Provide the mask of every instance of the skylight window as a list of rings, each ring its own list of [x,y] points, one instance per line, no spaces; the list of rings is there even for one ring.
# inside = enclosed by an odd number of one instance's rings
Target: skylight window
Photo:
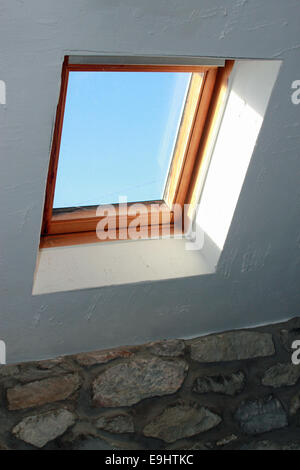
[[[167,65],[160,60],[153,64],[146,60],[144,64],[116,63],[114,57],[112,63],[75,63],[65,56],[62,72],[61,88],[56,117],[47,182],[41,240],[41,247],[97,242],[99,238],[97,228],[105,218],[102,212],[112,208],[119,215],[116,228],[120,240],[122,229],[129,230],[135,203],[143,204],[139,227],[148,230],[155,224],[161,230],[167,222],[173,231],[186,231],[184,225],[175,226],[175,209],[195,201],[195,189],[201,167],[202,151],[218,108],[218,101],[226,85],[233,61],[226,61],[220,68],[211,60],[210,65],[181,64]],[[120,198],[127,201],[126,207],[120,203]]]
[[[70,71],[61,142],[54,201],[53,208],[73,207],[117,203],[120,195],[126,195],[128,202],[147,201],[162,199],[166,180],[187,94],[191,73],[145,72],[75,72]]]

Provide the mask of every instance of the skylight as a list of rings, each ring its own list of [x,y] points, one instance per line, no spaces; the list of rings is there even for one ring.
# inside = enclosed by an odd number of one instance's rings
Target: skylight
[[[80,58],[65,56],[62,67],[61,86],[52,141],[41,233],[41,246],[53,246],[96,242],[116,239],[121,240],[165,236],[165,230],[173,234],[185,233],[189,225],[182,221],[182,215],[186,205],[194,206],[196,200],[194,196],[198,176],[201,166],[202,150],[220,91],[224,86],[232,66],[230,62],[206,65],[182,63],[165,64],[154,58],[145,63],[135,63],[132,57],[127,63],[121,58],[108,58],[107,62],[94,58]]]
[[[119,202],[119,196],[126,196],[128,202],[157,200],[162,198],[190,81],[191,73],[157,72],[130,72],[70,71],[69,76],[54,201],[53,208],[87,206]]]

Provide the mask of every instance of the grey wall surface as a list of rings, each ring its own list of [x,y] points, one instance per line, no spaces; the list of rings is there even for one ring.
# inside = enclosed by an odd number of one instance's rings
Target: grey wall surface
[[[8,362],[24,361],[127,344],[142,343],[153,339],[197,336],[210,332],[281,321],[299,314],[300,296],[299,282],[300,240],[299,213],[300,177],[300,107],[291,102],[291,83],[300,78],[300,35],[299,26],[300,4],[295,0],[195,0],[183,1],[139,0],[48,0],[0,0],[0,80],[6,81],[7,103],[0,106],[0,336],[6,343]],[[59,90],[62,58],[67,54],[186,55],[221,57],[279,59],[283,61],[238,203],[228,237],[216,273],[212,275],[159,282],[32,296],[32,285],[38,247],[52,130]]]

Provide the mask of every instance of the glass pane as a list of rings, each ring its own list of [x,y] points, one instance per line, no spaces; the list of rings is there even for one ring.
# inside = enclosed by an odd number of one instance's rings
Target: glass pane
[[[191,73],[143,72],[70,72],[57,176],[54,204],[55,208],[95,205],[119,202],[119,196],[126,196],[129,202],[162,199],[165,184],[190,80]]]

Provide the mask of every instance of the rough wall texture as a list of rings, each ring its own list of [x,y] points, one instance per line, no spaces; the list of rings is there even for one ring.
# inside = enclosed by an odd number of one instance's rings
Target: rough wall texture
[[[291,360],[293,340],[300,339],[300,316],[286,323],[257,328],[252,330],[239,330],[188,340],[170,340],[111,350],[93,352],[61,357],[46,361],[0,366],[0,449],[7,449],[152,449],[300,449],[300,365],[294,365]]]

